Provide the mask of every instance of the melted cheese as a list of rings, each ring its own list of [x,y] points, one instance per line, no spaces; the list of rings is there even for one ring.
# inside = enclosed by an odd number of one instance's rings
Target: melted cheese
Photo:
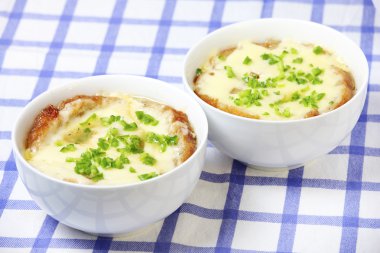
[[[79,174],[74,171],[75,163],[66,162],[67,157],[79,158],[81,154],[90,148],[97,148],[98,139],[106,136],[110,127],[106,127],[99,124],[91,127],[92,137],[84,142],[79,144],[75,144],[76,150],[72,152],[63,153],[59,150],[63,147],[57,147],[56,142],[70,138],[70,134],[75,134],[75,131],[80,128],[80,123],[83,122],[95,113],[99,117],[108,117],[111,115],[119,115],[128,123],[134,122],[138,125],[138,129],[134,131],[124,131],[120,124],[113,123],[112,126],[118,129],[121,135],[135,135],[142,136],[148,132],[169,135],[172,126],[170,111],[165,112],[162,109],[164,105],[155,104],[156,106],[145,107],[142,99],[123,96],[118,99],[105,104],[87,112],[80,116],[68,119],[75,103],[80,103],[79,100],[66,105],[64,109],[60,111],[59,119],[64,123],[55,131],[51,131],[38,147],[39,148],[29,150],[27,158],[30,164],[44,173],[55,178],[83,184],[112,185],[128,184],[137,182],[141,182],[137,175],[154,172],[160,175],[174,168],[180,151],[178,146],[167,146],[166,152],[161,152],[159,146],[155,144],[145,143],[144,152],[148,153],[156,159],[157,163],[153,166],[143,164],[140,160],[140,154],[127,154],[130,164],[125,164],[123,169],[103,169],[98,165],[98,171],[103,172],[104,178],[96,183]],[[136,117],[135,112],[141,110],[159,120],[158,126],[144,125]],[[107,156],[115,159],[121,154],[114,148],[110,148],[107,152]],[[135,169],[137,173],[132,173],[128,170],[131,166]],[[65,144],[70,143],[66,141]]]
[[[211,55],[209,59],[202,67],[202,75],[196,80],[195,87],[199,94],[204,95],[217,100],[224,105],[231,106],[251,115],[257,115],[260,119],[275,120],[284,120],[304,118],[306,114],[313,109],[310,107],[306,107],[298,101],[291,101],[279,105],[279,109],[282,111],[288,108],[291,113],[291,117],[285,117],[275,113],[274,109],[270,105],[282,99],[291,97],[293,93],[298,91],[302,97],[309,96],[314,90],[318,93],[325,93],[323,99],[318,102],[318,110],[320,114],[332,110],[339,102],[346,86],[342,81],[342,76],[337,74],[335,66],[345,71],[349,72],[348,67],[335,56],[329,53],[317,55],[313,52],[313,45],[307,45],[298,43],[288,40],[282,40],[275,49],[270,49],[256,44],[249,41],[243,41],[239,43],[234,51],[224,59],[218,59],[218,53]],[[261,106],[253,105],[249,107],[236,105],[231,97],[237,97],[232,90],[244,90],[248,88],[241,78],[247,73],[253,72],[259,76],[259,81],[264,81],[268,78],[274,78],[280,75],[278,64],[271,65],[260,57],[264,54],[269,54],[280,55],[285,50],[289,52],[283,59],[284,66],[288,65],[306,73],[310,73],[311,69],[318,67],[324,71],[320,76],[324,83],[316,85],[309,83],[300,85],[295,82],[288,81],[286,78],[278,82],[279,86],[275,88],[266,88],[270,96],[265,96],[260,100]],[[236,77],[232,78],[228,78],[226,74],[225,66],[231,66]],[[248,56],[253,61],[248,65],[243,64],[244,59]],[[293,60],[301,56],[303,60],[302,64],[293,63]],[[293,47],[298,51],[295,55],[290,52]]]

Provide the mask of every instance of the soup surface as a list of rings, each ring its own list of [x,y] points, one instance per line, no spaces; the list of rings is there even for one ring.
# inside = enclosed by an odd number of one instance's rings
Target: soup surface
[[[50,105],[43,109],[36,118],[26,140],[25,157],[31,165],[48,175],[65,181],[82,184],[113,185],[129,184],[146,180],[155,177],[171,170],[189,158],[196,149],[196,137],[186,115],[182,112],[163,104],[144,98],[112,94],[112,96],[88,96],[80,95],[61,102],[58,106]]]
[[[355,94],[355,84],[349,69],[340,59],[327,49],[317,45],[299,43],[289,40],[269,41],[262,43],[256,43],[248,41],[242,41],[235,47],[212,53],[206,62],[196,70],[193,84],[195,93],[207,103],[224,111],[237,115],[250,118],[270,120],[286,120],[312,117],[335,109],[347,102]]]

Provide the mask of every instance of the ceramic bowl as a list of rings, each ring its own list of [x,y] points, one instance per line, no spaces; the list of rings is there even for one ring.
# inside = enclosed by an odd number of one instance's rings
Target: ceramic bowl
[[[327,153],[335,148],[351,131],[358,120],[366,98],[368,75],[368,64],[362,50],[352,41],[340,32],[326,26],[311,22],[287,19],[259,19],[234,24],[224,27],[209,34],[198,43],[190,49],[185,59],[183,74],[183,80],[185,88],[202,107],[206,113],[209,124],[209,140],[222,152],[253,167],[264,169],[275,169],[282,168],[289,169],[301,166],[317,157]],[[228,48],[234,46],[240,41],[247,40],[262,42],[272,39],[276,40],[289,39],[300,42],[320,45],[331,50],[347,64],[351,71],[356,83],[356,93],[352,99],[342,106],[332,111],[312,118],[284,121],[278,121],[258,120],[246,118],[227,113],[208,104],[198,97],[193,91],[193,80],[196,69],[207,60],[211,52]]]
[[[85,78],[77,80],[69,84],[47,91],[30,102],[22,111],[15,125],[12,135],[12,142],[17,168],[23,183],[33,199],[41,209],[58,221],[71,227],[90,233],[105,236],[121,235],[164,218],[176,210],[186,199],[190,194],[198,181],[204,162],[208,129],[207,121],[204,113],[200,107],[189,95],[177,88],[160,81],[144,77],[115,75],[105,75]],[[120,92],[136,96],[141,96],[153,99],[183,111],[187,114],[197,136],[197,148],[195,152],[187,161],[170,171],[156,178],[131,185],[111,186],[95,186],[75,184],[63,181],[47,176],[29,164],[23,157],[24,144],[26,136],[37,113],[48,104],[56,104],[63,100],[80,94],[93,95],[100,92]]]

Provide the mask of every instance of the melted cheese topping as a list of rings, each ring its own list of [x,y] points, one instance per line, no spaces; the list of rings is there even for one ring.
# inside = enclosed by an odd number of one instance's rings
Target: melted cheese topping
[[[46,138],[43,139],[37,149],[28,150],[27,158],[30,164],[44,173],[50,176],[67,181],[85,184],[110,185],[115,185],[128,184],[141,181],[137,175],[154,172],[160,175],[174,168],[177,164],[180,151],[178,145],[168,146],[165,152],[161,151],[159,145],[145,142],[144,151],[154,157],[158,161],[152,166],[144,164],[140,159],[140,154],[127,154],[130,164],[125,164],[123,169],[104,169],[98,165],[98,170],[104,175],[104,179],[95,182],[75,172],[75,162],[66,162],[67,157],[79,158],[81,154],[90,148],[97,148],[98,138],[104,138],[111,127],[119,129],[119,135],[137,135],[142,138],[148,132],[153,132],[158,134],[169,135],[172,123],[172,118],[170,114],[170,110],[166,111],[162,110],[164,106],[157,103],[154,106],[148,107],[144,105],[144,99],[123,96],[118,99],[106,103],[91,110],[86,111],[83,115],[69,119],[69,116],[75,106],[75,103],[81,103],[80,99],[71,103],[66,105],[64,109],[60,111],[59,119],[64,123],[55,131],[51,131]],[[95,113],[99,118],[114,115],[119,115],[128,123],[135,122],[138,126],[137,130],[133,131],[125,131],[120,124],[114,123],[110,126],[106,127],[101,124],[97,124],[90,126],[92,137],[81,143],[75,144],[76,150],[71,152],[60,152],[62,146],[58,147],[56,142],[73,143],[74,136],[82,129],[80,124]],[[155,119],[159,120],[159,124],[155,126],[142,124],[137,118],[135,112],[140,110],[154,117]],[[108,157],[115,159],[121,154],[114,147],[106,151]],[[129,169],[131,166],[137,171],[133,174]]]
[[[327,112],[335,108],[341,99],[345,88],[342,78],[337,72],[336,67],[348,72],[347,66],[339,59],[330,53],[315,54],[313,50],[316,46],[297,43],[289,40],[284,40],[279,43],[277,47],[271,49],[248,41],[241,41],[233,52],[223,59],[219,58],[217,53],[212,54],[209,59],[201,68],[202,73],[195,81],[195,89],[198,94],[207,96],[227,106],[231,106],[245,113],[256,116],[259,118],[269,120],[284,120],[304,118],[307,113],[314,109],[318,109],[319,113]],[[259,77],[257,81],[264,81],[270,78],[275,78],[281,75],[281,68],[278,63],[270,65],[261,55],[268,54],[279,56],[285,51],[289,52],[283,58],[283,66],[288,66],[289,68],[285,73],[285,78],[281,80],[277,81],[277,87],[263,88],[257,88],[262,98],[259,105],[244,106],[235,104],[234,99],[239,98],[239,92],[248,89],[247,85],[242,79],[246,73],[253,73]],[[289,73],[301,71],[307,74],[316,68],[324,70],[318,77],[322,80],[322,84],[313,84],[309,81],[303,85],[296,82],[287,80]],[[314,94],[324,94],[322,99],[318,101],[317,108],[305,105],[301,103],[301,99],[311,95],[315,90]],[[225,66],[230,66],[235,74],[234,78],[228,78]],[[292,101],[291,97],[296,91],[300,95],[299,99]],[[243,64],[243,60],[248,56],[251,60],[250,64]],[[302,58],[302,63],[296,63],[292,62],[297,58]],[[267,90],[268,94],[263,96],[263,89]],[[284,114],[285,109],[290,113]],[[278,103],[282,100],[287,103]],[[273,105],[277,102],[277,106]],[[277,107],[278,111],[274,110]]]

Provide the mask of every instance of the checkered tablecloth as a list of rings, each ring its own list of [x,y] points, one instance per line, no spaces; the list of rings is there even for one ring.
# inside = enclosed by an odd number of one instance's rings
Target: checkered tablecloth
[[[152,0],[0,0],[0,252],[116,252],[123,251],[146,252],[337,252],[380,252],[380,15],[370,0],[299,0],[295,1],[201,0],[164,1]],[[197,187],[186,203],[164,220],[119,238],[95,237],[67,227],[48,216],[32,201],[18,177],[11,148],[11,130],[17,116],[29,101],[47,89],[65,84],[76,78],[105,73],[128,73],[161,79],[181,88],[181,74],[184,55],[191,46],[209,32],[233,22],[264,17],[289,17],[323,23],[343,32],[359,45],[365,53],[371,68],[369,91],[366,104],[358,123],[350,135],[335,150],[305,166],[291,171],[266,173],[250,169],[222,154],[213,147],[208,147],[207,160]]]

